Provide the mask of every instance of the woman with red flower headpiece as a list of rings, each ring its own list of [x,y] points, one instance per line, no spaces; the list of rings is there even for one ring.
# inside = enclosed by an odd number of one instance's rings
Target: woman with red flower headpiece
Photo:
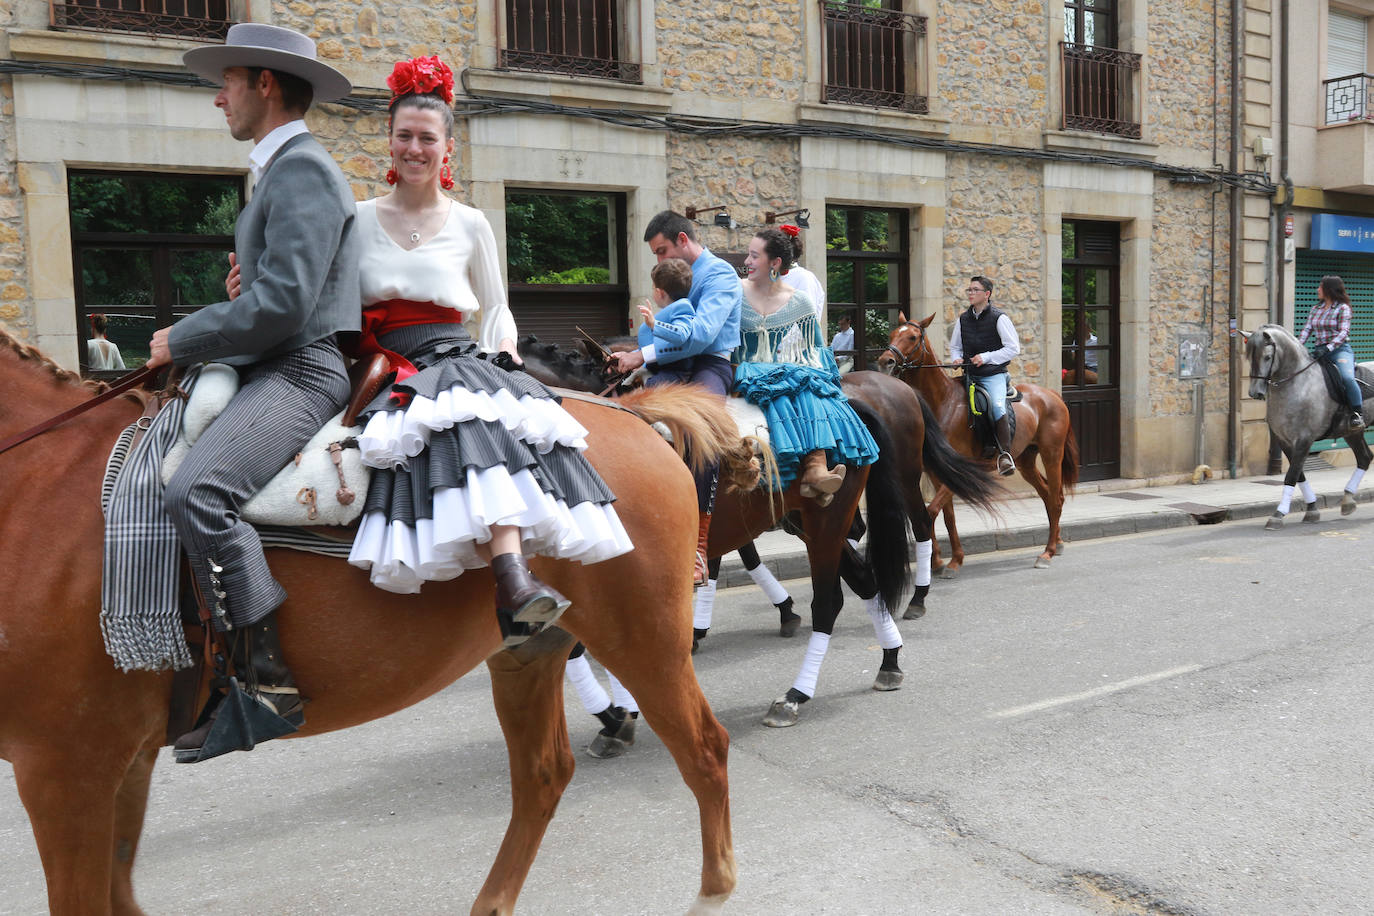
[[[366,427],[359,440],[365,462],[376,468],[350,562],[370,571],[373,584],[393,592],[418,593],[423,581],[452,579],[467,569],[490,565],[497,579],[496,608],[506,646],[517,645],[563,613],[568,600],[530,574],[524,556],[537,554],[592,563],[625,553],[633,547],[613,508],[614,496],[584,457],[586,430],[556,402],[545,387],[522,371],[515,350],[516,327],[506,298],[493,231],[483,213],[442,193],[453,186],[449,164],[453,149],[453,73],[437,56],[397,62],[390,78],[390,194],[357,204],[363,318],[358,355],[386,352],[398,377],[361,415]],[[479,313],[480,329],[474,341],[462,322]]]

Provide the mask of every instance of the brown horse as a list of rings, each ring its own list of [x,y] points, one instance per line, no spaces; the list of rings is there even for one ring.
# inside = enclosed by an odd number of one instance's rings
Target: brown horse
[[[1031,484],[1045,505],[1049,526],[1046,548],[1035,561],[1035,568],[1047,568],[1052,558],[1065,550],[1059,527],[1066,487],[1072,489],[1078,479],[1078,449],[1066,404],[1057,392],[1033,384],[1017,383],[1022,399],[1013,405],[1016,415],[1016,431],[1011,451],[1022,477]],[[899,323],[892,328],[888,348],[878,359],[879,368],[905,381],[935,407],[943,432],[960,452],[977,457],[982,449],[968,425],[967,396],[961,385],[942,371],[926,331],[934,316],[915,323],[899,311]],[[952,578],[963,564],[964,554],[956,529],[950,488],[942,485],[931,504],[932,516],[942,510],[950,540],[951,559],[942,576]],[[1044,475],[1036,465],[1037,455],[1045,469]],[[938,568],[938,544],[935,562]]]
[[[286,550],[268,551],[273,570],[292,596],[281,610],[281,638],[303,692],[312,698],[303,735],[323,733],[384,716],[435,693],[485,660],[491,673],[495,706],[509,749],[513,810],[504,840],[471,912],[509,914],[574,766],[563,713],[562,680],[566,656],[574,636],[617,672],[670,752],[699,805],[703,850],[701,886],[690,913],[717,913],[735,886],[726,765],[728,738],[700,690],[691,662],[691,568],[697,517],[692,477],[672,448],[638,417],[617,408],[569,401],[567,408],[590,431],[587,455],[618,497],[617,508],[636,550],[595,566],[547,560],[530,561],[542,577],[574,601],[558,625],[513,651],[503,651],[491,606],[494,582],[488,570],[470,571],[455,581],[428,583],[422,596],[395,595],[370,587],[366,573],[340,561]],[[0,514],[0,756],[11,762],[45,871],[50,911],[61,916],[139,913],[131,881],[154,762],[165,736],[172,673],[119,672],[105,652],[99,629],[103,527],[99,501],[106,454],[120,430],[137,418],[140,407],[131,401],[111,401],[0,455],[5,497]],[[78,377],[0,331],[0,440],[90,398]],[[678,391],[643,395],[639,408],[668,424],[676,438],[709,458],[728,446],[719,431],[733,427],[713,399]]]
[[[880,459],[872,466],[849,468],[844,484],[828,507],[801,496],[799,481],[780,494],[766,488],[718,495],[710,529],[708,553],[712,559],[738,549],[774,526],[787,513],[797,512],[807,552],[812,587],[812,651],[823,653],[843,603],[842,578],[862,599],[879,595],[888,609],[896,607],[908,583],[908,524],[917,538],[918,556],[929,557],[919,545],[930,541],[932,524],[919,488],[923,469],[927,467],[971,503],[987,509],[1000,489],[985,469],[954,451],[921,398],[904,384],[879,373],[861,372],[844,376],[842,389],[879,446]],[[547,384],[577,387],[586,367],[570,373],[556,348],[542,351],[538,366],[527,358],[529,370]],[[812,695],[794,685],[769,707],[763,723],[777,728],[797,724],[800,708]],[[861,494],[868,508],[868,556],[863,560],[846,544]],[[902,682],[898,647],[885,649],[873,689],[894,690]],[[917,571],[918,586],[905,615],[909,618],[921,616],[930,575]]]

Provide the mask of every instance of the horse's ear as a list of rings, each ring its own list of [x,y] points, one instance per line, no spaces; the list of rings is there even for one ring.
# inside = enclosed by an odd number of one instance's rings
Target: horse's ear
[[[903,310],[899,310],[898,317],[899,319],[898,324],[904,324],[908,322],[907,316]]]
[[[1253,332],[1247,332],[1243,330],[1238,330],[1239,333],[1245,341],[1248,342],[1252,336]]]
[[[927,317],[918,323],[923,329],[928,328],[934,317],[934,313],[933,313]]]

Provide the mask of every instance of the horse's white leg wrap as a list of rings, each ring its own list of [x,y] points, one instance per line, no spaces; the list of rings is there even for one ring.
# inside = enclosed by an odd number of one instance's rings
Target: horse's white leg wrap
[[[1348,482],[1345,487],[1346,491],[1353,494],[1357,492],[1366,470],[1357,467],[1354,470]]]
[[[779,582],[763,562],[747,572],[754,583],[763,591],[770,602],[775,605],[783,603],[790,597],[787,591]]]
[[[891,614],[879,595],[866,600],[867,611],[871,619],[877,639],[881,648],[888,649],[901,648],[903,644],[900,634]]]
[[[933,544],[931,540],[917,541],[916,548],[916,567],[914,584],[918,586],[927,586],[931,584],[931,561],[933,549]]]
[[[566,668],[566,675],[576,690],[586,711],[593,715],[603,711],[611,705],[611,699],[596,679],[585,654],[569,659]]]
[[[611,671],[607,668],[607,673],[610,684],[611,692],[615,705],[623,708],[628,712],[638,712],[639,708],[635,700]]]
[[[1309,481],[1303,479],[1299,484],[1303,499],[1305,504],[1313,504],[1316,500],[1316,495]]]
[[[802,666],[794,683],[793,688],[809,697],[814,697],[819,673],[824,658],[828,649],[830,634],[820,633],[813,631],[805,654]]]
[[[712,621],[714,601],[717,588],[717,579],[709,579],[702,587],[696,590],[694,602],[693,628],[705,630],[710,628]]]
[[[1285,485],[1282,489],[1281,496],[1276,512],[1280,515],[1286,515],[1290,509],[1292,496],[1294,491],[1294,486]]]

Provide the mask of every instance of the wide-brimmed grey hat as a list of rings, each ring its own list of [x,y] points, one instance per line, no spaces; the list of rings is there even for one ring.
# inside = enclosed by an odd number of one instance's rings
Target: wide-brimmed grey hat
[[[240,23],[229,27],[225,44],[193,49],[183,54],[183,62],[191,71],[217,85],[223,85],[222,71],[229,67],[260,67],[288,73],[306,80],[313,86],[315,102],[331,102],[347,96],[352,88],[349,80],[338,71],[317,59],[315,42],[307,36],[287,28],[257,23]]]

